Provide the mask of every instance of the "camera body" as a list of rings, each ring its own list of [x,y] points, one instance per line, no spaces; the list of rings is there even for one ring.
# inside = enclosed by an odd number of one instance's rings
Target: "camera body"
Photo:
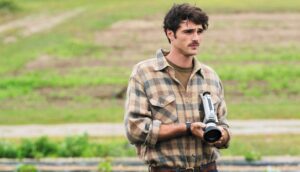
[[[206,124],[206,128],[204,130],[204,140],[211,143],[216,141],[219,140],[222,135],[221,131],[220,130],[217,126],[218,121],[213,104],[211,98],[211,96],[209,92],[204,92],[201,96],[203,104],[205,116],[203,122],[204,123]]]

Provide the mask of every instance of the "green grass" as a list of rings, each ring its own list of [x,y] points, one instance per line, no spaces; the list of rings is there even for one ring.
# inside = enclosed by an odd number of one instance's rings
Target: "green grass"
[[[230,145],[229,149],[222,150],[222,155],[238,156],[242,156],[249,152],[255,152],[261,155],[265,156],[269,156],[286,155],[299,156],[300,154],[300,147],[298,146],[292,146],[300,142],[300,137],[297,135],[292,135],[288,134],[290,135],[265,135],[243,136],[234,136],[230,144]]]
[[[288,0],[283,2],[279,0],[259,0],[247,1],[229,0],[225,2],[221,0],[213,0],[209,1],[201,0],[190,0],[186,1],[178,0],[173,1],[169,0],[164,1],[160,2],[150,1],[141,2],[136,0],[130,0],[122,2],[115,0],[110,1],[104,0],[99,1],[93,0],[88,3],[83,0],[66,0],[63,2],[58,2],[54,0],[41,1],[31,0],[25,1],[14,1],[13,6],[19,6],[25,13],[40,12],[48,11],[49,12],[53,12],[80,7],[88,7],[101,8],[109,10],[118,9],[123,6],[136,8],[135,13],[141,13],[145,12],[149,13],[149,11],[159,10],[166,9],[174,3],[180,3],[187,2],[198,5],[210,12],[217,12],[221,13],[228,12],[245,12],[252,11],[261,12],[294,11],[296,12],[300,10],[299,4],[300,5],[299,1],[295,0]],[[114,6],[117,2],[118,6]],[[4,2],[6,0],[0,0]],[[10,7],[11,5],[7,6]]]
[[[254,96],[259,95],[263,96],[264,95],[269,94],[273,92],[285,94],[297,94],[300,89],[300,82],[299,78],[300,74],[300,69],[295,65],[271,65],[273,64],[265,65],[267,64],[262,65],[258,64],[250,65],[245,64],[241,66],[236,65],[236,67],[233,62],[232,66],[219,65],[216,69],[223,81],[236,81],[237,85],[231,86],[232,88],[250,95],[254,93]]]
[[[2,125],[27,124],[37,124],[78,123],[86,123],[105,122],[122,123],[124,116],[124,101],[116,99],[100,99],[97,97],[93,97],[78,93],[75,95],[77,91],[52,90],[54,91],[46,95],[38,94],[29,94],[26,96],[13,98],[8,101],[2,101],[1,107],[0,124]],[[226,98],[228,106],[228,121],[238,119],[300,119],[300,114],[299,101],[295,100],[295,97],[280,97],[273,95],[273,96],[258,98],[252,97],[248,98],[244,98],[239,101],[233,101],[230,96]]]
[[[264,103],[260,103],[258,98],[257,102],[245,103],[241,102],[240,104],[229,104],[228,107],[229,112],[227,117],[231,120],[236,119],[300,119],[300,114],[299,101],[297,102],[292,103],[292,104],[287,102],[285,103],[278,103],[275,101]]]
[[[23,124],[41,124],[84,123],[107,122],[121,122],[123,118],[124,110],[124,104],[120,100],[112,99],[108,100],[95,97],[86,96],[81,94],[74,92],[72,94],[62,92],[58,90],[53,92],[48,95],[44,96],[39,93],[31,94],[25,96],[13,98],[8,101],[2,102],[1,112],[0,119],[0,124],[4,125]]]
[[[125,67],[104,65],[100,64],[95,67],[82,64],[80,62],[89,61],[106,62],[106,64],[120,60],[126,62],[127,58],[121,59],[109,56],[114,51],[114,47],[106,47],[97,42],[96,35],[117,21],[143,18],[151,16],[162,16],[170,7],[175,2],[179,3],[184,1],[141,1],[133,0],[123,1],[113,0],[109,1],[103,0],[93,0],[88,2],[83,0],[67,0],[60,2],[53,0],[41,1],[28,0],[24,1],[12,1],[16,10],[6,10],[5,15],[0,15],[0,23],[4,23],[14,19],[42,14],[47,15],[57,15],[64,12],[76,9],[84,9],[83,13],[49,30],[26,37],[21,36],[20,29],[11,30],[0,34],[0,40],[4,39],[8,36],[15,36],[17,41],[13,43],[6,43],[0,41],[0,124],[19,124],[42,123],[46,124],[76,122],[123,122],[124,100],[104,99],[94,96],[74,93],[67,90],[74,88],[84,93],[84,88],[91,86],[116,85],[123,86],[127,84],[131,69],[129,65]],[[300,57],[299,44],[292,41],[286,44],[267,44],[246,42],[242,44],[229,43],[224,46],[216,43],[208,44],[199,56],[200,60],[213,67],[218,73],[225,84],[230,119],[245,119],[258,118],[262,119],[283,118],[300,118],[299,99],[299,78],[300,72],[298,67]],[[294,0],[281,1],[277,0],[259,0],[247,1],[229,0],[225,2],[220,0],[187,1],[197,4],[210,14],[217,13],[223,14],[257,12],[269,13],[288,12],[300,12],[300,1]],[[72,67],[66,66],[47,67],[43,69],[27,69],[26,65],[44,55],[54,58],[57,62],[70,62],[76,64]],[[276,22],[267,23],[249,20],[242,25],[243,29],[252,29],[256,27],[269,29],[276,26]],[[41,89],[60,90],[47,95],[41,93]],[[220,22],[214,27],[218,28],[228,27],[228,22]],[[251,97],[255,100],[248,101]],[[267,98],[274,95],[272,99]],[[290,95],[294,99],[289,99]]]
[[[0,125],[17,125],[34,124],[38,123],[39,124],[52,124],[75,123],[85,123],[108,122],[122,122],[123,116],[123,109],[112,105],[111,107],[100,108],[88,107],[77,107],[69,106],[61,107],[49,106],[45,112],[44,108],[39,108],[33,109],[24,107],[16,109],[15,108],[9,109],[3,109],[2,112],[3,114],[6,113],[11,115],[9,117],[2,115],[0,117],[1,120]]]
[[[17,76],[4,76],[0,82],[0,99],[10,98],[14,97],[33,93],[35,89],[47,87],[57,88],[86,86],[100,85],[109,84],[126,85],[127,83],[130,71],[128,69],[118,68],[109,68],[105,67],[99,68],[93,68],[81,67],[83,68],[73,69],[65,74],[61,74],[57,71],[44,71],[32,72]]]

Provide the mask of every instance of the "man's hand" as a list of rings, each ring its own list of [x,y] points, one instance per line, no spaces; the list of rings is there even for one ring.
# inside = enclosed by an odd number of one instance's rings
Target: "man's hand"
[[[227,132],[223,127],[219,126],[218,127],[220,130],[222,134],[220,139],[217,141],[211,144],[217,147],[221,147],[227,142],[228,138],[229,137]]]
[[[206,126],[207,125],[201,122],[195,122],[191,124],[191,131],[193,135],[201,139],[202,141],[204,137],[203,138],[204,133],[204,129]]]

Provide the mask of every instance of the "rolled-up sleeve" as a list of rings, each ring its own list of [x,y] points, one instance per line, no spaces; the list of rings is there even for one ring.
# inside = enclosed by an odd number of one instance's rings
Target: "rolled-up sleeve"
[[[149,106],[149,102],[145,93],[143,84],[138,76],[133,74],[130,78],[127,90],[126,102],[125,107],[125,116],[124,121],[125,123],[126,135],[131,144],[146,144],[150,146],[154,146],[157,142],[161,122],[157,120],[153,120]]]

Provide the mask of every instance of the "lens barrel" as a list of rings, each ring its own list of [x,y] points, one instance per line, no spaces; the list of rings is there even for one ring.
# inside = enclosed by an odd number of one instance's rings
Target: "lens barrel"
[[[222,135],[221,131],[220,130],[220,129],[215,126],[207,126],[204,131],[204,140],[211,143],[216,141],[219,140]]]

